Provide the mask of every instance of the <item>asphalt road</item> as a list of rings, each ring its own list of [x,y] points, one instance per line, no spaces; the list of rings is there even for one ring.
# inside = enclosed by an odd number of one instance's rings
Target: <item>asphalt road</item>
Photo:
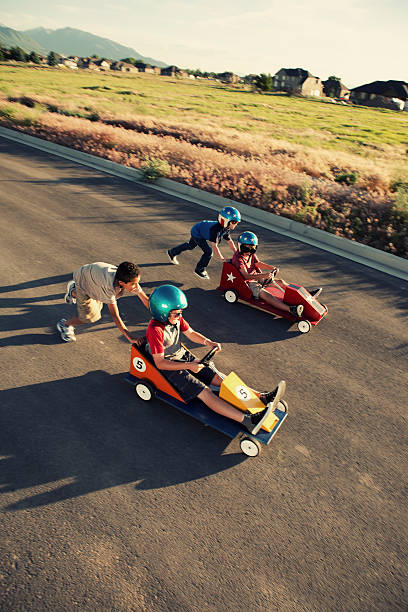
[[[193,222],[212,216],[212,212],[0,138],[1,222],[1,290],[0,523],[0,609],[4,612],[29,611],[273,611],[394,611],[407,609],[407,459],[408,283],[276,234],[241,224],[240,229],[255,229],[260,238],[260,256],[280,267],[284,277],[311,287],[323,285],[322,301],[329,306],[329,317],[310,333],[302,336],[286,322],[241,305],[228,305],[216,290],[221,265],[215,260],[209,270],[212,278],[208,284],[192,275],[197,253],[183,254],[181,267],[169,265],[165,249],[184,240]],[[184,289],[189,301],[187,321],[224,346],[216,365],[225,372],[233,370],[255,388],[270,389],[283,377],[288,385],[289,416],[274,440],[258,459],[245,458],[235,442],[157,401],[143,403],[123,380],[129,364],[130,348],[111,321],[107,308],[101,323],[78,331],[76,344],[62,343],[54,324],[71,309],[62,302],[65,284],[76,267],[94,261],[118,262],[131,259],[142,265],[142,284],[148,293],[160,283],[170,282]],[[144,332],[149,315],[136,296],[120,300],[120,310],[132,332]]]

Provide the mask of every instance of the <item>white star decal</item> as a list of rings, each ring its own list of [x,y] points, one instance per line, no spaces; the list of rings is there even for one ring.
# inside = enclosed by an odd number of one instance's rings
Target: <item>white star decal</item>
[[[228,274],[227,275],[227,279],[228,281],[232,282],[234,281],[236,277],[232,274],[234,273],[230,273]]]

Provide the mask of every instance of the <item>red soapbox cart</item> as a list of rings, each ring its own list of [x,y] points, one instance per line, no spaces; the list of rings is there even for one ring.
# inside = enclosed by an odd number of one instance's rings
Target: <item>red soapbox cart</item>
[[[263,288],[276,298],[289,306],[302,304],[304,307],[302,317],[297,317],[289,312],[285,311],[265,302],[261,299],[254,298],[251,291],[240,272],[230,261],[225,261],[223,265],[221,279],[218,289],[222,291],[226,301],[232,304],[239,301],[253,307],[287,319],[292,322],[296,322],[298,331],[302,333],[306,333],[310,331],[312,326],[316,326],[327,313],[327,306],[323,305],[302,286],[292,283],[284,288],[279,285],[275,280],[275,271],[271,272],[270,279],[262,284]]]
[[[156,367],[151,355],[146,349],[146,338],[141,338],[139,342],[132,345],[129,373],[125,376],[125,380],[133,386],[139,398],[145,401],[150,401],[155,397],[219,431],[231,438],[238,437],[241,450],[247,456],[256,457],[261,451],[261,445],[268,445],[277,432],[287,415],[287,403],[281,399],[277,404],[257,434],[249,434],[241,424],[225,417],[211,410],[200,399],[196,398],[188,402],[184,401],[178,392]],[[232,371],[223,381],[219,389],[211,388],[223,399],[241,410],[255,413],[266,408],[257,395]],[[200,363],[208,364],[217,350],[213,349],[202,358]]]

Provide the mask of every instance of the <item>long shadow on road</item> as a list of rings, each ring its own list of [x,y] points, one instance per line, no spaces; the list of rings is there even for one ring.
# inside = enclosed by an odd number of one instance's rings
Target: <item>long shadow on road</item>
[[[20,499],[4,508],[11,511],[38,507],[124,484],[135,483],[136,489],[149,489],[168,486],[201,478],[230,468],[246,459],[241,453],[222,454],[231,440],[154,399],[147,405],[137,398],[135,392],[124,380],[124,374],[110,375],[102,371],[93,371],[83,376],[44,383],[3,391],[0,412],[0,443],[2,459],[0,463],[0,487],[2,494],[23,490]]]

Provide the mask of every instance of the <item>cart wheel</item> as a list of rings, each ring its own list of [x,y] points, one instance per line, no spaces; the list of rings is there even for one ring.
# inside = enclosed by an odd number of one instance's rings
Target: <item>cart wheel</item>
[[[225,291],[224,296],[225,300],[231,304],[236,302],[238,298],[238,295],[236,291],[231,289],[229,289]]]
[[[254,457],[258,456],[261,452],[261,445],[256,439],[248,437],[243,437],[240,441],[240,446],[241,450],[245,455],[250,457]]]
[[[305,320],[302,320],[297,323],[297,325],[298,331],[302,333],[308,333],[311,329],[311,324],[309,321]]]
[[[140,382],[135,385],[135,390],[139,398],[145,401],[149,401],[152,399],[153,395],[153,389],[151,385],[145,382]]]

